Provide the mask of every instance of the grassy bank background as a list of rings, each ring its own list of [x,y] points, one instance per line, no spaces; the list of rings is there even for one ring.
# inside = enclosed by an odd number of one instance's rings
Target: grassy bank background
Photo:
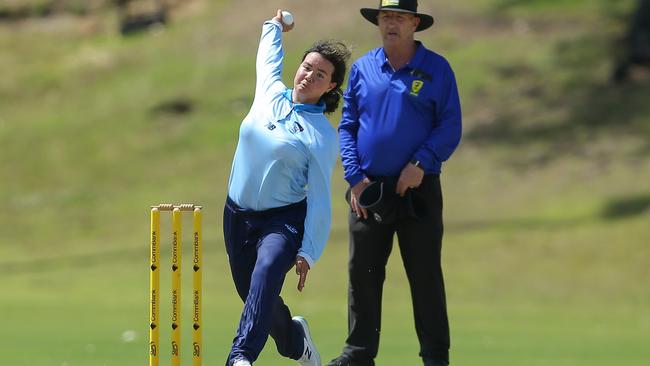
[[[353,46],[355,59],[380,43],[375,28],[358,15],[359,6],[376,7],[375,2],[281,0],[276,2],[187,0],[175,7],[169,27],[125,38],[117,32],[117,12],[106,7],[0,22],[0,203],[0,274],[2,278],[0,348],[4,366],[141,365],[148,361],[148,206],[160,202],[200,202],[205,206],[204,333],[205,365],[224,363],[242,309],[229,275],[221,233],[221,211],[240,121],[250,106],[254,84],[254,57],[261,23],[281,7],[293,11],[297,29],[285,35],[285,81],[289,84],[304,49],[318,38],[341,38]],[[641,80],[613,86],[608,79],[633,1],[577,0],[460,0],[450,4],[420,1],[420,9],[437,17],[435,27],[417,37],[450,60],[458,79],[464,111],[464,139],[443,172],[446,229],[443,253],[452,335],[453,365],[647,365],[650,358],[650,291],[650,246],[650,82]],[[347,234],[341,165],[332,176],[334,213],[330,243],[301,294],[294,290],[298,279],[290,272],[283,293],[293,312],[307,316],[324,360],[339,353],[346,335]],[[382,337],[378,365],[419,364],[408,288],[397,249],[390,260],[385,289]],[[270,339],[257,364],[286,366]],[[162,328],[162,361],[169,354],[167,326]],[[184,336],[184,361],[189,361],[189,327]],[[187,113],[173,112],[179,103],[190,107]],[[170,279],[163,271],[163,296]],[[187,294],[183,306],[187,315],[191,304]],[[171,230],[169,221],[163,221],[163,235]],[[164,306],[161,315],[166,320],[170,310]]]

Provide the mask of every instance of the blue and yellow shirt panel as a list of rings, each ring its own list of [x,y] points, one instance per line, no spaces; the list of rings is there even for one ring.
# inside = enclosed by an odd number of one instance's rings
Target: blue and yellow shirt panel
[[[441,56],[426,48],[418,41],[416,51],[408,64],[399,70],[394,70],[388,61],[383,48],[374,49],[355,62],[351,69],[348,87],[344,95],[344,104],[342,118],[339,126],[341,155],[346,179],[353,186],[366,176],[398,176],[406,164],[413,160],[419,160],[427,173],[440,173],[442,162],[448,159],[458,145],[461,135],[461,115],[460,102],[454,74],[448,62]]]

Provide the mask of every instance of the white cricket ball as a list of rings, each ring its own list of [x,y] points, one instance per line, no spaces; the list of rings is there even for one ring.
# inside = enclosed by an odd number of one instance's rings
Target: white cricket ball
[[[288,11],[282,11],[282,20],[287,26],[291,26],[293,23],[293,15]]]

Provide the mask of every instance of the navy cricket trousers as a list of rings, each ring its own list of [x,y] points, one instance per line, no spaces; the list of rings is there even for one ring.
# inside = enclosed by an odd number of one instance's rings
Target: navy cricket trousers
[[[244,358],[253,363],[257,359],[270,335],[274,338],[279,354],[297,360],[302,355],[303,347],[302,332],[300,326],[292,321],[289,309],[284,303],[280,294],[286,274],[292,267],[303,238],[306,209],[306,200],[287,206],[261,211],[253,211],[240,208],[229,197],[225,205],[223,219],[224,240],[232,276],[238,294],[245,304],[241,316],[236,336],[226,363],[229,366],[237,359]]]

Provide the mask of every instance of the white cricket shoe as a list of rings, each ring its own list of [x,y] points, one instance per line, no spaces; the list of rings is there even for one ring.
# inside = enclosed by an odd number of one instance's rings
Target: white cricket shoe
[[[321,366],[321,360],[320,355],[315,346],[312,339],[307,322],[302,316],[296,316],[291,319],[300,325],[303,331],[304,348],[301,358],[297,360],[299,365],[304,366]]]
[[[251,366],[251,364],[248,360],[244,359],[239,359],[234,362],[233,366]]]

